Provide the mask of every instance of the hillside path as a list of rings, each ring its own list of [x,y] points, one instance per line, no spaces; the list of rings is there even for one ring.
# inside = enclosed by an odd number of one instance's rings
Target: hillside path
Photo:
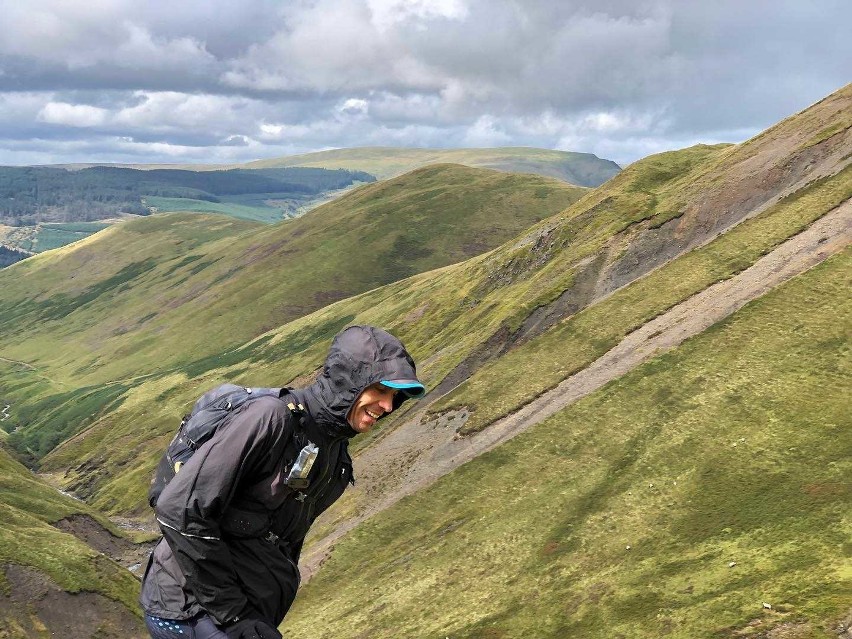
[[[52,384],[62,386],[67,386],[64,383],[50,378],[40,373],[38,368],[28,363],[23,361],[0,357],[0,361],[20,366],[36,374],[36,376],[49,382]]]
[[[310,548],[303,558],[302,570],[305,578],[312,576],[330,552],[336,541],[361,522],[425,487],[456,468],[504,442],[631,370],[661,352],[674,348],[690,337],[695,336],[777,286],[820,263],[852,244],[852,200],[848,200],[732,278],[719,282],[696,294],[629,334],[616,346],[584,369],[569,377],[516,412],[495,422],[479,433],[460,439],[454,435],[464,416],[447,415],[436,421],[422,422],[422,415],[415,415],[356,458],[356,475],[366,491],[369,505],[362,513],[341,523],[332,532]]]

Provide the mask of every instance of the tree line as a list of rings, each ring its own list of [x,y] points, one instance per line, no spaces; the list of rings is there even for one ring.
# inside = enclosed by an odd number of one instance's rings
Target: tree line
[[[29,226],[44,222],[70,222],[99,220],[122,214],[146,215],[150,211],[143,201],[146,196],[186,198],[218,202],[220,196],[233,196],[253,194],[274,194],[280,197],[291,195],[313,195],[346,187],[358,181],[371,183],[375,178],[366,172],[299,167],[272,169],[239,169],[212,171],[197,171],[168,169],[146,170],[102,166],[77,170],[49,167],[0,167],[0,223],[12,226]]]

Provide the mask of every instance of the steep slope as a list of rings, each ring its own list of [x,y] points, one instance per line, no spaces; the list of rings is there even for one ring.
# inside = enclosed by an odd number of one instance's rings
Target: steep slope
[[[221,379],[235,379],[251,385],[268,384],[270,380],[304,380],[320,363],[332,335],[347,323],[362,322],[386,325],[410,344],[435,399],[464,383],[434,407],[422,403],[436,415],[448,409],[465,407],[472,412],[464,432],[479,430],[589,365],[638,327],[718,281],[730,278],[840,205],[852,195],[849,129],[819,138],[851,106],[852,89],[846,88],[743,145],[693,148],[652,157],[631,166],[617,178],[529,232],[490,253],[344,300],[272,331],[218,358],[177,370],[170,376],[140,381],[124,401],[45,459],[45,467],[65,473],[65,484],[109,511],[143,511],[145,480],[178,415],[204,388]],[[384,434],[408,417],[405,413],[359,444],[382,452],[390,462],[358,468],[362,487],[348,495],[330,515],[319,537],[405,484],[411,453],[416,457],[418,439],[401,455],[393,447],[383,448]],[[123,443],[121,451],[100,444],[104,438],[118,436]]]
[[[87,382],[147,372],[194,357],[216,353],[330,302],[412,274],[461,260],[498,245],[535,221],[564,208],[583,194],[583,190],[539,177],[511,175],[456,166],[438,166],[383,183],[364,187],[301,218],[264,229],[206,217],[179,216],[135,221],[98,236],[96,240],[24,263],[0,275],[3,332],[12,339],[3,345],[4,356],[50,368],[66,381]],[[82,342],[92,350],[70,353],[69,344]],[[108,364],[92,376],[86,375],[98,359]]]
[[[3,357],[45,371],[55,385],[43,403],[15,404],[16,418],[25,425],[12,441],[40,455],[81,426],[78,418],[81,405],[94,406],[120,396],[142,376],[190,365],[195,374],[221,365],[220,354],[272,328],[334,301],[416,273],[464,259],[498,245],[532,223],[574,202],[586,191],[551,179],[446,165],[426,168],[381,184],[368,185],[297,220],[263,228],[243,222],[195,215],[165,216],[131,222],[106,231],[88,241],[29,260],[0,273],[0,325]],[[71,413],[62,418],[56,408],[65,404]],[[2,380],[0,390],[12,392]]]
[[[852,251],[848,250],[758,300],[676,350],[659,357],[372,519],[342,541],[317,577],[304,589],[284,627],[287,637],[654,637],[834,637],[852,610],[848,505],[852,492],[852,434],[846,384],[852,371],[842,345],[850,340]]]
[[[619,166],[611,161],[598,158],[592,154],[519,147],[480,149],[428,149],[385,147],[369,147],[365,148],[342,149],[277,158],[247,163],[244,168],[303,167],[334,168],[365,171],[382,179],[400,174],[428,164],[443,163],[456,163],[474,167],[495,169],[509,172],[530,173],[557,178],[576,185],[593,187],[602,184],[619,172]]]
[[[340,538],[368,518],[427,486],[464,463],[499,445],[587,395],[627,373],[646,360],[678,345],[724,319],[750,301],[848,247],[852,242],[852,199],[842,204],[735,276],[718,282],[678,304],[625,336],[617,345],[519,410],[512,412],[483,429],[469,429],[470,411],[467,407],[442,414],[437,420],[409,419],[358,456],[359,481],[369,497],[356,514],[351,514],[302,556],[303,573],[313,575]],[[528,375],[548,375],[550,357],[539,357],[539,369],[527,367]],[[389,467],[388,460],[406,460],[402,469]]]
[[[105,638],[147,637],[136,602],[138,583],[128,570],[115,563],[73,534],[83,526],[94,533],[102,550],[128,544],[95,511],[78,501],[63,495],[39,481],[23,466],[14,461],[0,445],[0,636],[11,639],[41,636],[59,636],[73,639],[96,636]]]

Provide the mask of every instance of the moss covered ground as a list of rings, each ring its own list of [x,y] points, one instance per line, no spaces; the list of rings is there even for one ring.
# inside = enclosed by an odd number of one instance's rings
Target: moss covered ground
[[[364,524],[339,545],[321,572],[303,591],[283,630],[288,637],[625,637],[709,637],[755,636],[785,622],[803,637],[833,637],[837,621],[852,608],[852,543],[848,506],[852,491],[852,433],[848,397],[851,308],[849,295],[852,251],[847,251],[766,295],[676,350],[655,359],[497,449],[473,461]]]
[[[122,604],[135,615],[140,616],[136,601],[138,594],[138,581],[129,571],[101,554],[73,536],[53,526],[55,522],[73,515],[88,515],[117,535],[121,535],[102,515],[90,507],[47,486],[26,468],[11,457],[4,447],[0,444],[0,564],[17,564],[35,569],[48,576],[67,592],[96,592]],[[0,627],[8,620],[4,620],[0,611]]]
[[[65,483],[110,513],[144,512],[147,479],[178,418],[202,391],[227,379],[255,386],[303,380],[320,366],[332,335],[349,323],[372,323],[388,328],[410,346],[424,380],[432,388],[498,330],[515,330],[535,308],[548,304],[573,285],[578,265],[605,248],[614,236],[638,225],[664,223],[676,211],[703,197],[704,189],[738,183],[730,169],[754,157],[771,136],[765,134],[742,146],[700,146],[650,157],[630,166],[615,179],[497,249],[459,263],[417,275],[338,301],[232,347],[211,348],[211,354],[165,367],[155,373],[126,378],[128,364],[142,373],[155,361],[184,358],[188,350],[135,331],[120,357],[95,362],[82,370],[132,386],[116,409],[94,416],[82,434],[65,442],[42,460],[44,469],[65,473]],[[468,429],[477,429],[540,394],[617,343],[623,335],[711,283],[735,274],[850,195],[849,169],[795,193],[707,245],[640,279],[483,368],[432,410],[468,405],[474,410]],[[430,180],[440,180],[440,166],[418,172],[423,195],[434,193]],[[811,135],[790,120],[772,134],[777,138]],[[175,274],[211,260],[191,254],[171,266]],[[370,201],[375,184],[350,194],[354,205]],[[222,321],[239,330],[244,315],[223,310]],[[216,321],[211,307],[197,314],[207,329]],[[17,371],[33,384],[45,384],[35,371]],[[60,388],[37,393],[59,397]],[[102,443],[111,437],[121,445],[106,447]],[[107,468],[106,473],[92,474],[92,466]],[[393,428],[394,420],[383,420],[383,428]],[[18,394],[27,388],[24,382],[17,382]],[[700,222],[685,220],[683,229]],[[54,411],[51,424],[64,413]],[[176,333],[189,342],[187,332]],[[340,504],[345,512],[352,504]]]

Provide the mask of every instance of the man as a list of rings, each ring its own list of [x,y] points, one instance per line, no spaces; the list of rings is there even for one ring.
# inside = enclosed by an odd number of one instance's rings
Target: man
[[[369,431],[375,423],[410,397],[421,397],[426,389],[417,378],[414,361],[397,338],[376,327],[352,326],[335,336],[321,375],[314,384],[302,389],[282,390],[282,397],[259,397],[236,409],[229,424],[204,443],[166,486],[156,502],[156,512],[164,537],[153,551],[143,582],[141,599],[149,632],[154,639],[281,639],[278,627],[295,597],[300,579],[297,565],[304,538],[314,519],[340,497],[347,485],[354,482],[347,441],[356,434]],[[304,461],[309,469],[305,480],[295,490],[287,481]]]

